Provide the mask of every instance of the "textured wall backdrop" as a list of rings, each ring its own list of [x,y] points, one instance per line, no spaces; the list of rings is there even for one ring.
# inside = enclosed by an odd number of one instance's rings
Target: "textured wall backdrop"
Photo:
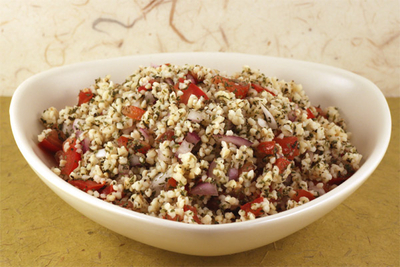
[[[200,1],[194,0],[69,0],[31,0],[0,0],[0,75],[1,87],[0,96],[10,96],[19,84],[32,75],[50,68],[83,61],[129,55],[165,52],[210,51],[236,52],[293,58],[326,64],[350,70],[371,80],[380,88],[386,96],[400,96],[400,0],[374,1],[311,1],[304,0],[292,1],[215,0]]]

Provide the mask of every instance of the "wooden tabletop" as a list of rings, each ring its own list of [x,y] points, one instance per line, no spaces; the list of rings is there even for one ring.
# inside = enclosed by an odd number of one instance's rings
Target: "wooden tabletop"
[[[334,265],[369,266],[400,266],[400,260],[400,179],[399,140],[400,98],[387,98],[391,110],[393,127],[390,145],[382,162],[366,182],[351,196],[326,216],[305,228],[279,241],[257,249],[233,255],[214,257],[197,257],[170,252],[145,245],[115,233],[86,218],[68,205],[56,195],[36,176],[20,153],[14,141],[11,131],[8,112],[11,97],[1,97],[0,105],[1,113],[0,136],[0,223],[1,227],[0,254],[0,266],[181,266],[330,266]]]

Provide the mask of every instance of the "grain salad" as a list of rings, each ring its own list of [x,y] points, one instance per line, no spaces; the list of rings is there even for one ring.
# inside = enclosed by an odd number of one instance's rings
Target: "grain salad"
[[[43,111],[40,119],[45,128],[38,136],[39,146],[53,156],[57,162],[51,170],[67,182],[93,196],[122,207],[156,217],[193,224],[220,224],[244,221],[275,214],[304,204],[328,192],[346,180],[359,168],[362,157],[350,142],[350,135],[337,107],[322,108],[311,103],[300,84],[267,76],[256,69],[244,66],[241,72],[231,75],[204,66],[163,64],[158,66],[140,67],[121,84],[114,83],[109,76],[96,79],[94,84],[79,91],[77,104],[58,110],[53,106]]]

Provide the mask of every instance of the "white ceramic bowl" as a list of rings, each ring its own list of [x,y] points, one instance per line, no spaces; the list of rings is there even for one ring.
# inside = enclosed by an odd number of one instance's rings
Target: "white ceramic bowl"
[[[10,109],[11,125],[16,142],[21,152],[34,171],[53,191],[74,208],[92,220],[120,234],[149,245],[176,252],[197,255],[220,255],[236,253],[256,248],[268,244],[291,234],[319,219],[343,201],[359,187],[366,180],[379,164],[385,153],[389,142],[391,130],[391,119],[388,106],[382,92],[369,80],[347,71],[323,65],[287,59],[253,55],[225,53],[176,53],[133,56],[87,62],[53,69],[33,76],[20,85],[13,96]],[[42,127],[38,120],[42,111],[52,105],[59,109],[67,105],[73,105],[76,101],[78,91],[94,83],[94,79],[110,74],[113,81],[121,83],[140,65],[145,66],[164,63],[188,64],[199,64],[231,73],[241,71],[243,64],[259,69],[268,76],[272,76],[301,83],[309,96],[312,104],[326,106],[331,105],[338,106],[348,124],[349,130],[353,133],[352,141],[364,157],[362,166],[353,176],[337,188],[318,198],[302,206],[271,216],[244,222],[221,225],[191,225],[157,218],[131,211],[103,201],[89,195],[67,183],[54,174],[50,169],[52,160],[37,147],[37,136]]]

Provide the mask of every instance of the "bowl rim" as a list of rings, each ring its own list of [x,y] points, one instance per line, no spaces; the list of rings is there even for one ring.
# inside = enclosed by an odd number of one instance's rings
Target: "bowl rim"
[[[359,187],[372,173],[380,163],[385,154],[390,141],[391,131],[391,118],[390,111],[385,98],[383,94],[379,88],[369,80],[361,76],[346,70],[322,64],[295,59],[275,57],[260,55],[252,55],[240,53],[202,52],[184,52],[180,53],[159,53],[143,55],[134,55],[81,62],[67,65],[50,69],[34,75],[26,80],[18,86],[12,97],[9,111],[10,115],[10,122],[15,141],[20,151],[25,159],[42,180],[44,179],[52,185],[60,189],[72,197],[77,198],[87,204],[108,212],[112,212],[124,217],[166,227],[185,229],[192,231],[219,231],[265,224],[293,216],[339,198],[344,201],[343,196],[347,195],[349,191],[353,191]],[[333,72],[344,77],[358,80],[368,85],[369,89],[373,90],[377,101],[385,109],[381,111],[385,114],[385,123],[388,127],[384,127],[381,137],[369,158],[364,161],[357,172],[344,182],[348,186],[340,186],[317,198],[307,203],[292,209],[275,214],[247,221],[223,224],[203,225],[193,224],[189,224],[167,220],[126,209],[100,199],[91,196],[66,182],[50,170],[45,163],[41,161],[29,144],[27,139],[21,130],[21,126],[18,121],[18,111],[19,103],[23,97],[25,91],[29,89],[29,85],[34,82],[50,75],[56,75],[61,72],[68,71],[91,64],[103,64],[108,62],[141,58],[146,57],[156,57],[160,56],[173,58],[177,56],[193,56],[193,55],[205,57],[260,57],[271,60],[275,60],[304,66],[325,71]]]

